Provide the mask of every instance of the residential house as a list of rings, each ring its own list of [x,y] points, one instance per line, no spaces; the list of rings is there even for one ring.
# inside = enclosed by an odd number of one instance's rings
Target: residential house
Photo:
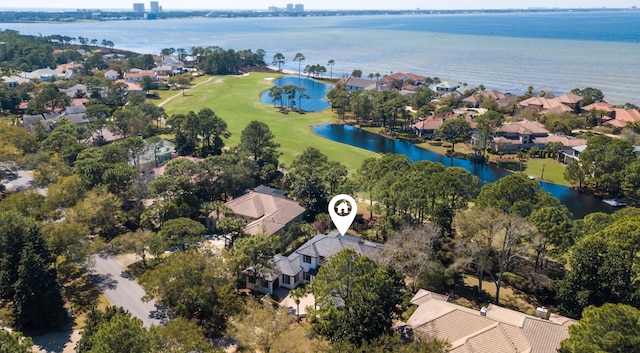
[[[88,89],[86,85],[81,84],[77,84],[73,86],[66,89],[61,89],[60,91],[64,93],[69,97],[71,98],[75,98],[83,96],[86,96]]]
[[[463,86],[462,83],[455,81],[449,80],[440,83],[436,85],[433,89],[436,93],[445,94],[447,94],[455,92],[459,90]]]
[[[543,114],[551,112],[566,112],[579,113],[579,104],[583,97],[572,93],[567,93],[560,96],[551,98],[541,97],[532,97],[518,103],[518,106],[524,108],[529,107],[535,109],[538,113]]]
[[[150,70],[130,70],[130,71],[124,74],[124,81],[131,83],[135,83],[141,81],[143,76],[148,76],[154,79],[155,80],[157,80],[157,74],[154,72]]]
[[[99,146],[118,140],[125,138],[121,134],[114,133],[107,127],[102,127],[93,131],[92,131],[90,136],[82,141],[84,143],[93,146]]]
[[[510,353],[556,353],[562,341],[569,336],[569,327],[577,322],[575,320],[551,313],[546,308],[537,308],[536,317],[492,304],[479,310],[472,309],[448,302],[448,297],[421,289],[412,299],[411,303],[418,306],[405,325],[412,329],[413,335],[422,335],[448,341],[451,346],[450,352],[455,353],[491,352]]]
[[[122,79],[119,79],[114,82],[116,83],[123,83],[127,86],[126,88],[127,92],[131,93],[140,94],[144,93],[142,88],[139,83],[133,82],[129,82]]]
[[[296,202],[284,196],[284,192],[280,190],[261,185],[241,196],[230,201],[225,204],[233,213],[237,217],[244,219],[247,223],[243,230],[244,233],[249,235],[262,234],[266,236],[270,236],[283,229],[294,222],[302,220],[306,212],[305,208]],[[215,227],[215,219],[219,218],[214,212],[206,221],[208,229],[213,230]]]
[[[405,74],[400,72],[389,75],[386,75],[380,79],[380,84],[384,85],[388,87],[392,87],[395,82],[400,82],[400,89],[410,91],[414,91],[421,86],[426,84],[426,77],[417,75],[410,73]]]
[[[430,116],[425,119],[423,118],[416,123],[411,126],[410,129],[419,136],[425,137],[429,138],[435,136],[437,129],[439,129],[443,122],[449,119],[455,119],[462,118],[466,120],[471,126],[474,134],[477,127],[477,123],[473,119],[473,115],[467,114],[462,117],[455,113],[451,113],[444,117],[440,117]]]
[[[2,76],[1,78],[4,83],[8,85],[9,88],[17,88],[20,84],[30,82],[32,81],[28,79],[23,77],[17,76]]]
[[[535,147],[544,148],[547,141],[546,139],[549,135],[549,131],[544,128],[544,125],[535,121],[524,120],[515,122],[506,122],[496,131],[496,135],[491,142],[491,148],[498,152],[509,153],[513,153],[520,149],[528,149]]]
[[[507,93],[507,94],[494,90],[487,91],[476,92],[470,96],[461,100],[466,103],[471,107],[475,108],[479,107],[482,102],[489,99],[495,100],[499,108],[503,109],[507,107],[508,105],[517,101],[518,97],[514,95]]]
[[[640,122],[640,112],[636,109],[628,109],[618,108],[606,102],[595,102],[595,103],[582,107],[582,112],[585,113],[593,111],[599,111],[602,115],[600,118],[603,125],[614,127],[624,128],[629,122]]]
[[[377,90],[376,82],[374,80],[358,78],[351,76],[345,81],[345,86],[348,92],[349,91],[372,90]]]
[[[120,76],[118,72],[114,70],[109,70],[105,72],[104,76],[108,79],[112,81],[116,81]]]
[[[585,151],[587,146],[585,142],[585,144],[577,146],[575,146],[569,149],[565,150],[562,151],[563,159],[564,164],[569,164],[575,161],[579,162],[579,154]]]
[[[50,68],[40,69],[30,72],[21,72],[19,75],[20,77],[28,79],[32,81],[34,80],[38,80],[46,82],[50,82],[56,79],[60,78],[64,78],[65,74],[60,73]]]
[[[44,118],[42,114],[37,115],[26,115],[22,116],[22,122],[21,126],[26,129],[30,131],[34,131],[36,129],[35,124],[39,124],[43,127],[45,132],[51,132],[51,125]]]
[[[358,254],[367,256],[375,260],[379,260],[381,253],[384,249],[384,245],[367,241],[362,241],[360,238],[348,235],[341,235],[336,230],[327,234],[319,234],[306,242],[288,256],[276,255],[273,259],[273,268],[264,270],[251,268],[244,271],[247,288],[267,294],[275,294],[278,288],[293,289],[300,285],[312,283],[320,267],[330,258],[344,249],[354,249]]]

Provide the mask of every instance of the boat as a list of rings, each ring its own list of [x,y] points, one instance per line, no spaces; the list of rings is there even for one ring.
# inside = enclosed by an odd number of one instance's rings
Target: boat
[[[622,207],[627,206],[627,203],[623,201],[621,201],[617,199],[603,199],[602,201],[606,204],[612,207]]]

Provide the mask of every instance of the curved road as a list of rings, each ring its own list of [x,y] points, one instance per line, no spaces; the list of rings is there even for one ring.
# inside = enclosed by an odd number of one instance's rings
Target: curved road
[[[141,319],[145,328],[154,325],[158,326],[162,325],[161,319],[151,317],[152,312],[157,312],[154,299],[148,302],[144,302],[142,298],[146,293],[142,287],[133,279],[127,279],[119,276],[124,269],[115,259],[107,254],[103,253],[98,255],[93,255],[94,264],[91,276],[93,280],[99,287],[111,304],[115,306],[120,306],[129,311],[133,317]]]

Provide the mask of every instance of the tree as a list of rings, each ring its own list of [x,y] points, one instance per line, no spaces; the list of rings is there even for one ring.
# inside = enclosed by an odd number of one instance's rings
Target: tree
[[[509,214],[515,214],[521,217],[527,217],[536,209],[543,206],[553,206],[558,204],[558,200],[553,198],[549,193],[545,192],[537,181],[528,179],[527,175],[520,173],[506,176],[491,184],[487,184],[482,187],[477,199],[477,206],[482,208],[492,207]]]
[[[358,78],[362,77],[362,71],[358,69],[354,69],[356,70],[353,70],[351,76]]]
[[[395,232],[390,236],[385,248],[384,255],[385,262],[390,264],[399,272],[406,276],[414,287],[421,273],[426,270],[430,262],[438,261],[435,252],[435,244],[441,233],[440,228],[432,223],[428,223],[420,226],[404,226],[400,230]],[[433,287],[425,289],[434,290],[443,289],[440,287]]]
[[[498,113],[499,112],[489,110],[483,114],[479,115],[475,120],[477,124],[477,129],[483,141],[482,148],[483,146],[483,157],[485,157],[487,149],[489,146],[489,141],[494,137],[495,131],[503,122],[504,118],[502,114]]]
[[[0,353],[29,353],[33,352],[32,348],[34,344],[30,338],[23,338],[20,332],[9,332],[4,329],[0,329]]]
[[[471,137],[471,133],[472,129],[470,123],[464,119],[460,118],[455,119],[446,119],[438,129],[438,133],[444,135],[445,140],[452,143],[452,151],[455,151],[455,144],[468,141]]]
[[[110,244],[115,246],[118,252],[131,252],[140,257],[142,260],[143,267],[147,268],[147,257],[150,255],[158,255],[165,251],[166,245],[166,240],[158,234],[148,230],[137,229],[135,232],[127,233],[119,236],[111,241]]]
[[[331,59],[330,59],[327,64],[330,68],[330,78],[332,78],[332,69],[335,64],[335,60]]]
[[[268,237],[258,234],[251,236],[237,239],[234,244],[230,252],[229,267],[236,275],[238,279],[241,272],[250,267],[254,268],[258,274],[271,267],[270,261],[276,253],[277,239],[273,237]]]
[[[457,260],[455,266],[474,266],[479,280],[478,294],[482,295],[482,282],[485,274],[489,275],[496,287],[496,296],[494,302],[498,304],[504,274],[515,259],[526,254],[525,241],[532,231],[532,226],[522,218],[516,215],[505,214],[498,210],[490,208],[481,209],[473,208],[461,212],[456,215],[453,222],[457,240],[456,249],[456,256]]]
[[[296,53],[293,59],[294,62],[298,62],[299,66],[299,74],[300,76],[301,64],[301,63],[305,61],[305,57],[302,53],[298,52],[299,53]]]
[[[630,353],[637,352],[640,345],[640,336],[636,333],[640,332],[640,310],[628,305],[606,303],[600,307],[590,306],[584,310],[582,317],[578,323],[569,327],[569,337],[561,343],[559,353],[587,353],[610,352]]]
[[[107,321],[101,323],[91,337],[91,353],[147,353],[156,352],[155,347],[157,344],[156,337],[143,327],[140,319],[132,317],[128,314],[117,313]]]
[[[159,346],[158,351],[169,353],[212,353],[217,352],[207,340],[204,334],[204,330],[194,322],[181,318],[174,318],[167,323],[167,325],[158,328],[157,331],[159,338]]]
[[[167,244],[173,245],[177,245],[184,249],[186,245],[202,237],[206,231],[205,227],[199,222],[183,217],[180,218],[170,219],[163,224],[158,234],[165,240]]]
[[[391,327],[393,314],[397,312],[404,288],[402,277],[391,268],[377,263],[368,257],[357,254],[354,250],[345,249],[335,255],[321,268],[312,286],[318,308],[310,313],[313,318],[313,326],[316,331],[330,337],[332,341],[344,341],[356,344],[372,340],[389,331]]]
[[[570,182],[574,185],[577,184],[579,189],[582,189],[584,183],[586,179],[585,173],[578,161],[574,161],[569,164],[565,170],[563,175],[566,180]]]
[[[281,71],[281,66],[285,64],[285,58],[283,54],[281,53],[276,53],[273,58],[272,64],[278,66],[278,71]]]
[[[602,91],[598,89],[590,87],[587,87],[583,89],[575,88],[570,92],[583,97],[584,98],[580,102],[580,107],[586,106],[598,102],[604,102],[604,95]]]
[[[572,317],[579,317],[582,309],[590,305],[600,306],[606,303],[620,303],[640,306],[640,289],[634,284],[640,274],[640,226],[640,217],[636,215],[631,217],[624,217],[607,226],[604,230],[588,235],[577,243],[572,249],[569,259],[569,266],[570,270],[562,281],[558,293],[560,308],[563,313]]]
[[[278,157],[280,154],[277,149],[281,146],[275,140],[275,135],[272,133],[267,124],[254,120],[249,123],[241,133],[240,143],[238,147],[239,151],[249,157],[261,168],[268,164],[276,166],[278,165]]]
[[[52,267],[53,261],[37,224],[33,220],[14,211],[0,212],[0,298],[12,301],[14,310],[15,326],[20,329],[43,329],[59,327],[66,317],[55,268]]]
[[[147,75],[144,76],[143,75],[139,83],[141,87],[144,90],[147,95],[150,90],[154,90],[159,88],[157,81],[152,77]]]
[[[540,208],[532,212],[528,219],[535,225],[537,232],[532,241],[532,244],[536,253],[535,270],[537,271],[541,258],[545,255],[548,245],[553,245],[555,253],[563,253],[567,251],[574,242],[571,236],[572,228],[572,219],[571,214],[563,204],[556,206],[548,206]]]
[[[241,346],[247,348],[266,353],[272,352],[279,345],[284,346],[288,345],[281,341],[282,336],[289,331],[289,326],[292,320],[285,308],[280,308],[274,303],[267,300],[263,303],[250,302],[246,312],[239,316],[234,322],[233,336],[239,341]]]
[[[193,320],[209,334],[220,333],[226,325],[228,318],[238,312],[239,308],[238,298],[235,293],[224,264],[219,256],[213,256],[194,249],[182,252],[177,252],[166,258],[163,263],[145,273],[141,278],[141,282],[149,294],[156,298],[156,301],[170,308],[177,316]]]

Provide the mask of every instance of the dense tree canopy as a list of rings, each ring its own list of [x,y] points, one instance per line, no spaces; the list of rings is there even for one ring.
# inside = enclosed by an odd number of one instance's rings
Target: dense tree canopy
[[[638,352],[640,344],[640,310],[631,306],[623,304],[613,304],[607,303],[599,307],[589,306],[584,311],[582,317],[578,323],[569,327],[569,338],[562,342],[559,351],[561,353],[590,353],[609,352],[632,353]]]
[[[313,283],[313,292],[319,308],[312,312],[313,326],[316,331],[329,337],[333,341],[344,341],[356,344],[372,340],[390,331],[393,315],[397,312],[404,289],[403,278],[391,268],[377,263],[368,257],[359,255],[353,250],[347,249],[340,252],[331,258],[325,265],[321,267],[316,279]]]

